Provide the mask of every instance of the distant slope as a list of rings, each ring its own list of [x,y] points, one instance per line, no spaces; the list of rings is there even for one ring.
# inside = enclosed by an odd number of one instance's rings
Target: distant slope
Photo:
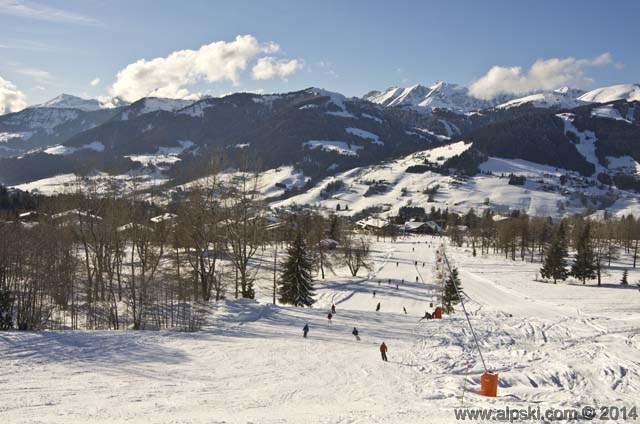
[[[640,85],[636,84],[620,84],[596,89],[588,92],[579,97],[578,100],[589,102],[606,103],[619,100],[634,101],[640,101]]]

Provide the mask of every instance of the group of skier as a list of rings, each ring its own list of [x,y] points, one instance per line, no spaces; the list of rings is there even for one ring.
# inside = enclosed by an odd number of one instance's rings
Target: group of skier
[[[387,356],[388,348],[384,340],[379,347],[379,352],[380,350],[382,360],[386,362],[388,360]],[[335,304],[332,304],[331,308],[327,315],[328,323],[332,325],[332,319],[336,312]],[[435,318],[435,312],[431,313],[425,310],[425,315],[419,320],[427,319],[431,319]],[[353,327],[352,334],[357,341],[361,341],[357,327]],[[309,331],[308,323],[303,328],[303,337],[306,339]],[[376,312],[379,312],[381,308],[381,302],[378,302],[376,306]],[[406,316],[407,313],[406,307],[403,306],[403,311]],[[417,267],[419,263],[418,261],[414,261],[414,265]],[[392,280],[388,279],[386,284],[391,284]],[[376,298],[376,292],[374,289],[373,293],[373,297]],[[419,282],[419,277],[416,275],[416,282]],[[395,266],[399,267],[399,261],[397,261]],[[379,280],[377,285],[381,286],[381,281]],[[423,262],[421,267],[425,267],[425,262]],[[396,289],[399,289],[399,286],[396,282]],[[413,247],[411,251],[415,252],[415,247]],[[404,279],[402,279],[402,283],[404,283]]]
[[[383,361],[387,361],[387,357],[386,354],[388,349],[384,341],[379,347]],[[331,325],[333,316],[336,312],[335,304],[332,304],[331,308],[327,315],[328,321]],[[353,327],[353,329],[351,333],[357,341],[361,341],[357,327]],[[307,338],[310,329],[308,323],[305,323],[303,329],[303,338]],[[380,307],[380,303],[378,303],[377,311]],[[405,312],[406,315],[406,309],[403,308]]]

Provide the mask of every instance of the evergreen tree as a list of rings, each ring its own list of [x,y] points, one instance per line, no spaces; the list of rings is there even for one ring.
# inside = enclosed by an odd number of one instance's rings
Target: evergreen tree
[[[443,311],[448,314],[452,313],[454,310],[454,305],[460,302],[460,298],[458,292],[462,290],[457,268],[454,267],[448,277],[445,283],[443,298]]]
[[[620,284],[624,285],[628,285],[628,271],[626,268],[623,272],[622,278]]]
[[[587,279],[593,279],[596,275],[595,271],[594,254],[591,242],[590,223],[586,222],[583,230],[580,234],[576,244],[576,257],[571,269],[571,274],[582,281],[584,285]]]
[[[546,252],[542,267],[540,271],[543,278],[552,278],[555,285],[558,279],[564,280],[568,277],[567,262],[568,251],[565,237],[564,224],[561,223],[558,230],[555,235],[551,245]]]
[[[287,251],[287,258],[283,266],[283,270],[280,277],[280,302],[297,306],[310,306],[316,301],[312,298],[313,294],[313,286],[311,274],[312,268],[312,259],[301,231],[298,230],[296,237]]]

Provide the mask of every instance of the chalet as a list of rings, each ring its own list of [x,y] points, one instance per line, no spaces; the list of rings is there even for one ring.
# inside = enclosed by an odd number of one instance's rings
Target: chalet
[[[381,230],[389,224],[387,220],[370,217],[357,221],[355,224],[364,230]]]
[[[437,235],[442,234],[443,230],[438,224],[433,221],[428,221],[424,222],[418,221],[408,221],[398,227],[404,233],[424,234]]]

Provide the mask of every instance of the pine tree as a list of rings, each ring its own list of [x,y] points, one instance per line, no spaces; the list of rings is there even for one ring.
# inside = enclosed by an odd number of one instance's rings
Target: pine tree
[[[287,258],[283,266],[283,270],[280,277],[280,302],[297,306],[311,306],[315,301],[313,298],[313,284],[311,275],[312,267],[312,259],[301,231],[298,231],[295,239],[287,251]]]
[[[557,232],[555,235],[551,245],[547,250],[540,273],[543,278],[552,278],[555,285],[558,279],[564,280],[568,277],[567,262],[568,251],[565,237],[564,224],[561,223]]]
[[[451,271],[451,272],[445,283],[443,298],[443,311],[448,314],[452,313],[454,310],[454,305],[460,302],[460,298],[458,293],[461,289],[461,284],[457,269],[455,266]]]
[[[620,284],[624,285],[628,285],[628,271],[626,268],[623,272],[622,278]]]
[[[571,274],[582,281],[584,285],[587,279],[593,279],[596,275],[595,271],[594,254],[591,242],[590,225],[587,221],[584,228],[577,241],[576,248],[576,257],[571,269]]]

